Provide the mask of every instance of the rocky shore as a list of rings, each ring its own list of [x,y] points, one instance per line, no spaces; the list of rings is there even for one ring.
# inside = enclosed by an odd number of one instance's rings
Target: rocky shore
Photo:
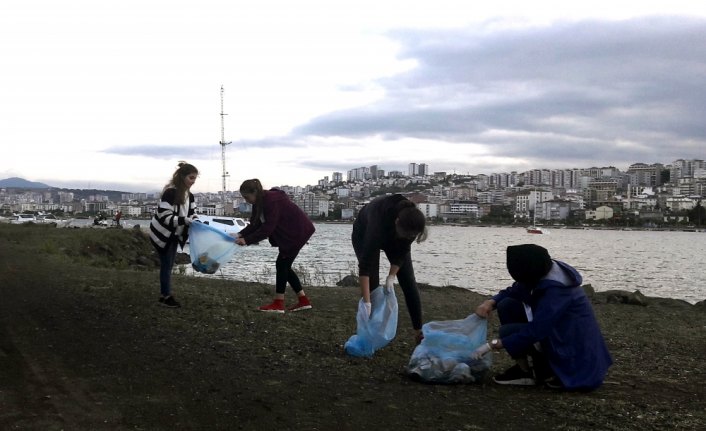
[[[343,352],[343,344],[354,331],[357,289],[343,286],[306,287],[315,308],[309,311],[272,316],[254,310],[271,297],[273,286],[229,281],[216,277],[174,276],[174,290],[184,307],[170,310],[157,306],[158,282],[151,247],[139,230],[65,230],[39,226],[0,225],[0,430],[316,430],[406,429],[411,430],[706,430],[706,304],[640,296],[626,279],[625,290],[596,293],[586,286],[615,362],[601,388],[589,393],[563,393],[539,387],[502,387],[487,381],[470,385],[428,385],[412,381],[404,372],[414,346],[413,334],[400,291],[400,320],[397,339],[370,359],[351,358]],[[461,288],[421,286],[425,321],[464,318],[484,297]],[[499,353],[494,356],[493,373],[512,364],[506,354]],[[497,320],[490,320],[490,336],[497,333]]]

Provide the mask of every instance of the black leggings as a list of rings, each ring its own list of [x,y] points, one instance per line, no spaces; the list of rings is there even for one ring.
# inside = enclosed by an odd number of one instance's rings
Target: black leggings
[[[283,257],[279,253],[276,262],[276,294],[285,294],[286,286],[288,282],[297,295],[303,288],[299,278],[292,268],[292,266],[297,254],[292,257]]]
[[[413,328],[418,331],[422,326],[422,309],[420,296],[416,281],[411,257],[411,253],[407,253],[402,264],[397,274],[397,280],[403,292],[406,304],[412,323]],[[379,268],[379,252],[377,258],[371,267],[369,277],[369,284],[371,292],[378,287],[380,283]],[[357,252],[356,244],[354,241],[354,248]]]

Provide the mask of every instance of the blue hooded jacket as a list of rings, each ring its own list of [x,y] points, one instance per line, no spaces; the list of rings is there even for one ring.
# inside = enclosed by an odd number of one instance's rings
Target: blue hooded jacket
[[[503,346],[511,356],[519,356],[526,352],[535,342],[539,342],[555,374],[567,389],[577,389],[590,390],[600,386],[612,361],[589,300],[581,287],[582,277],[577,270],[564,262],[553,260],[552,269],[534,287],[518,282],[503,290],[492,298],[498,303],[507,296],[521,301],[530,307],[532,312],[532,320],[522,330],[501,339]]]

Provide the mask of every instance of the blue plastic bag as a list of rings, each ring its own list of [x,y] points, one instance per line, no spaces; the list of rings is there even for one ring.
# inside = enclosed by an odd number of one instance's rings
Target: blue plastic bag
[[[241,247],[235,243],[235,238],[214,227],[205,224],[197,220],[190,224],[189,235],[189,251],[193,269],[199,272],[207,274],[213,274],[224,264],[228,262],[236,251]]]
[[[372,357],[374,352],[387,345],[396,335],[398,316],[398,304],[394,289],[388,289],[381,286],[371,291],[371,314],[369,318],[365,317],[367,313],[362,297],[359,303],[357,317],[357,332],[345,344],[344,348],[347,354],[358,357]]]
[[[470,383],[480,381],[492,365],[492,353],[488,352],[479,359],[472,359],[471,355],[474,350],[486,342],[487,334],[487,320],[478,316],[474,313],[462,320],[436,321],[428,322],[421,328],[424,336],[422,341],[413,352],[407,370],[408,374],[421,381],[433,383]]]

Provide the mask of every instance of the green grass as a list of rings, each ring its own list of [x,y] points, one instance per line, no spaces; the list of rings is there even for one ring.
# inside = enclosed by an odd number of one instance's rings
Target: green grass
[[[20,225],[0,224],[0,237],[20,247],[32,248],[35,252],[49,255],[53,258],[68,260],[73,262],[96,267],[123,269],[130,267],[157,266],[156,254],[154,249],[145,233],[139,230],[131,229],[93,229],[89,228],[71,229],[61,229],[48,225],[26,224]]]

